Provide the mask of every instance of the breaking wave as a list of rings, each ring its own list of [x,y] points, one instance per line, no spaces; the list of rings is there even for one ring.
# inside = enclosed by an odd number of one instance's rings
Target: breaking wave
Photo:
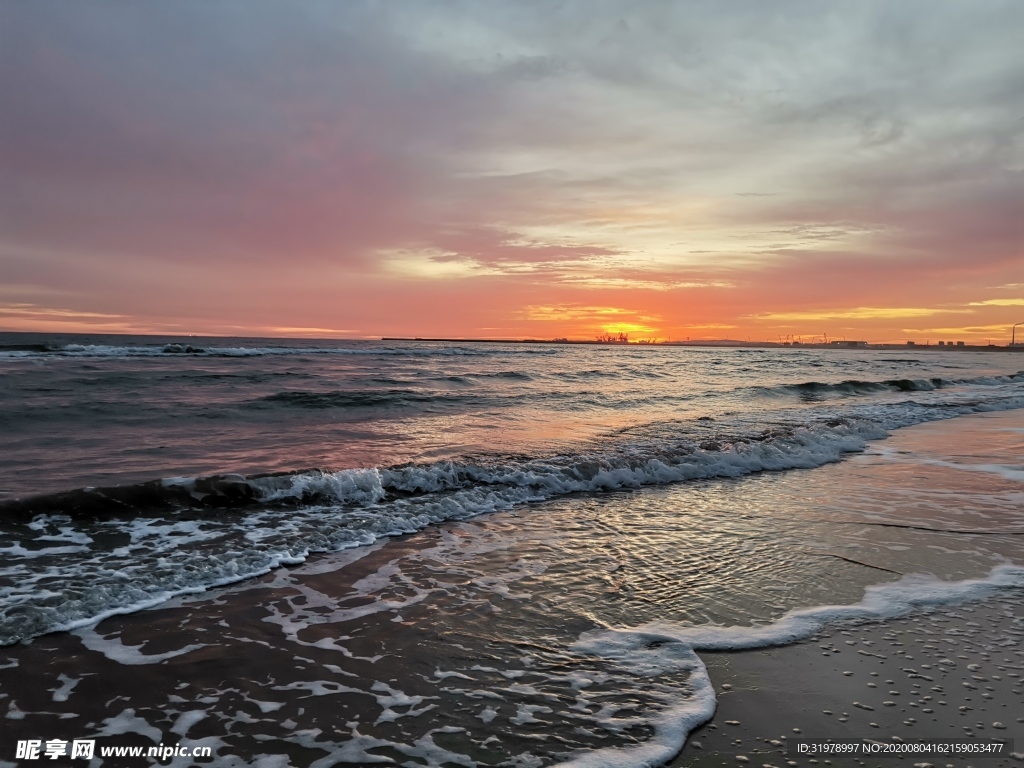
[[[759,472],[817,467],[835,461],[898,428],[962,415],[1024,407],[1024,373],[959,381],[970,386],[939,393],[933,380],[900,389],[903,381],[828,385],[833,387],[878,386],[921,394],[915,398],[888,401],[866,398],[827,408],[777,410],[763,419],[730,416],[659,422],[610,435],[588,447],[542,457],[502,456],[333,471],[313,469],[278,474],[165,478],[132,485],[90,488],[0,502],[0,554],[4,559],[0,644],[8,644],[47,632],[86,625],[113,613],[128,613],[180,595],[256,576],[288,563],[299,563],[312,553],[369,545],[385,537],[415,532],[431,525],[580,493],[610,492],[703,479],[739,477]],[[383,392],[287,392],[269,396],[269,404],[316,409],[359,405],[352,397],[414,397],[416,392],[397,389]]]
[[[827,396],[832,395],[845,396],[878,394],[888,392],[928,392],[958,386],[995,386],[1020,382],[1024,382],[1024,370],[1011,375],[951,379],[938,377],[917,379],[904,378],[875,381],[848,380],[837,383],[828,383],[813,381],[769,387],[757,387],[758,392],[771,395]]]

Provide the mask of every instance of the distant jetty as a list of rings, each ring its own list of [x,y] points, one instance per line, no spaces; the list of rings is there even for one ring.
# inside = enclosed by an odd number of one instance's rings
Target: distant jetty
[[[1024,344],[1004,345],[989,344],[985,345],[968,344],[964,342],[919,343],[910,341],[903,344],[876,344],[863,341],[838,340],[825,343],[752,341],[730,340],[658,341],[623,341],[618,339],[610,340],[570,340],[565,338],[547,339],[524,338],[519,339],[406,337],[383,337],[381,341],[407,342],[521,344],[564,345],[583,345],[640,348],[663,347],[696,347],[764,349],[768,348],[861,350],[972,351],[1024,352]]]

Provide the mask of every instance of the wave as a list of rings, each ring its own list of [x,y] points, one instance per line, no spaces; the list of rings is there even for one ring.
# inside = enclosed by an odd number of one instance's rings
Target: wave
[[[309,409],[354,408],[375,408],[421,404],[446,403],[453,403],[479,399],[472,396],[445,393],[435,394],[413,390],[401,389],[381,390],[313,391],[284,391],[265,396],[253,401],[251,405],[271,404]]]
[[[488,357],[503,353],[542,355],[559,354],[561,350],[527,345],[521,346],[504,344],[499,348],[482,344],[468,344],[460,347],[458,342],[443,345],[419,344],[412,346],[353,346],[349,347],[257,346],[209,346],[199,343],[175,341],[136,345],[90,344],[54,344],[40,343],[18,344],[0,344],[0,359],[22,357],[174,357],[190,356],[203,357],[262,357],[278,355],[356,355],[430,357]]]
[[[159,479],[131,485],[80,488],[68,491],[0,502],[0,519],[21,519],[38,515],[62,515],[77,519],[116,517],[132,517],[194,509],[225,509],[245,507],[257,502],[259,498],[258,489],[253,483],[255,479],[235,474],[225,474],[200,477]]]
[[[802,423],[749,424],[725,423],[704,416],[689,422],[659,422],[622,432],[617,439],[588,451],[533,458],[452,461],[338,470],[313,469],[247,476],[233,474],[159,479],[133,485],[87,488],[0,502],[0,519],[60,513],[78,518],[163,514],[170,511],[237,510],[249,508],[318,506],[327,509],[416,500],[473,489],[487,492],[488,503],[457,509],[458,499],[445,499],[446,519],[464,517],[520,503],[575,493],[616,490],[721,477],[738,477],[756,472],[818,467],[864,449],[868,441],[886,437],[892,429],[969,414],[1024,407],[1024,395],[1013,390],[1001,398],[973,399],[968,396],[933,402],[906,401],[886,404],[868,404],[825,416],[801,413]],[[435,402],[464,396],[423,394],[411,390],[371,391],[342,392],[281,392],[256,401],[306,408],[358,407],[407,402]],[[1002,378],[1013,383],[1024,381],[1024,373]]]
[[[39,514],[60,514],[75,518],[130,517],[170,512],[320,505],[324,507],[366,507],[384,501],[407,501],[471,489],[483,490],[488,500],[482,505],[451,497],[445,499],[446,516],[437,520],[468,516],[521,503],[573,493],[607,491],[716,477],[734,477],[760,471],[812,467],[840,459],[844,453],[861,450],[868,439],[883,437],[886,433],[870,423],[842,423],[830,426],[803,428],[784,434],[753,436],[728,441],[714,440],[627,448],[616,452],[558,456],[533,460],[483,463],[444,461],[430,464],[328,471],[317,469],[248,477],[235,474],[160,479],[132,485],[88,488],[0,502],[0,518],[24,518]]]
[[[846,394],[854,394],[871,393],[889,390],[903,392],[931,391],[947,386],[952,386],[954,382],[940,378],[928,379],[898,379],[875,382],[855,380],[848,380],[835,384],[824,384],[813,381],[795,385],[791,388],[802,393],[834,392]]]
[[[416,532],[428,526],[503,510],[572,493],[611,491],[703,478],[737,477],[760,471],[819,466],[863,447],[867,439],[885,434],[872,425],[851,423],[794,430],[791,434],[707,449],[687,444],[644,449],[641,445],[613,453],[475,464],[454,462],[324,472],[315,470],[282,475],[173,478],[117,488],[94,488],[0,503],[0,520],[34,520],[31,524],[79,517],[81,530],[101,529],[98,540],[109,538],[109,525],[88,523],[90,518],[127,518],[116,525],[132,536],[131,562],[123,562],[101,546],[72,558],[63,546],[25,553],[9,547],[0,549],[16,581],[4,589],[7,608],[0,612],[0,646],[42,634],[85,626],[106,617],[154,606],[171,598],[262,575],[282,565],[301,563],[311,554],[369,545],[383,538]],[[15,574],[29,560],[45,572],[61,572],[65,584],[91,584],[91,589],[38,595],[33,585]]]
[[[93,344],[28,344],[0,345],[0,359],[41,357],[60,358],[203,357],[256,357],[305,355],[441,357],[467,357],[494,356],[494,350],[486,348],[476,348],[452,346],[438,347],[278,347],[274,346],[252,347],[224,347],[202,346],[181,342],[129,346]],[[535,353],[539,350],[529,350]]]
[[[23,344],[0,344],[0,355],[9,354],[25,354],[36,353],[43,354],[57,351],[59,347],[43,343],[27,343]]]
[[[1020,382],[1024,382],[1024,370],[1014,374],[955,379],[937,377],[916,379],[889,379],[877,381],[867,381],[852,379],[836,383],[827,383],[815,381],[755,388],[762,393],[772,395],[826,396],[831,395],[867,395],[888,392],[928,392],[958,386],[995,386]]]
[[[498,372],[476,373],[467,375],[473,378],[493,378],[513,380],[524,381],[532,381],[533,377],[526,373],[521,371],[500,371]]]
[[[472,380],[485,380],[492,379],[522,381],[533,381],[534,377],[524,372],[518,371],[501,371],[497,372],[466,373],[461,375],[455,374],[444,376],[440,380],[463,384],[471,383]]]
[[[712,718],[717,705],[713,684],[698,651],[736,651],[786,645],[809,638],[830,624],[885,620],[920,610],[981,599],[1003,591],[1024,588],[1024,567],[1000,564],[986,578],[947,582],[928,575],[909,575],[891,583],[868,587],[861,602],[851,605],[821,606],[790,611],[771,624],[753,627],[685,626],[662,621],[624,629],[607,628],[584,633],[572,649],[607,661],[629,672],[646,676],[667,671],[690,672],[686,693],[650,720],[655,734],[645,742],[622,748],[602,748],[559,763],[566,768],[602,768],[613,766],[666,764],[681,751],[690,732]]]
[[[0,614],[0,646],[47,632],[85,625],[114,613],[127,613],[184,594],[257,576],[285,564],[301,562],[311,554],[369,545],[385,537],[412,533],[429,526],[579,493],[609,492],[712,478],[735,478],[759,472],[817,467],[835,461],[900,427],[975,413],[1024,408],[1024,391],[1013,385],[1004,391],[924,393],[916,400],[897,402],[861,402],[811,413],[793,408],[793,423],[741,423],[726,420],[658,422],[577,451],[543,457],[507,457],[326,471],[318,468],[279,474],[166,478],[129,486],[90,488],[0,502],[0,520],[35,526],[77,518],[76,530],[98,532],[93,543],[62,538],[56,547],[40,539],[19,549],[0,548],[11,584],[4,588],[6,607]],[[32,562],[70,588],[38,596],[26,564]],[[109,520],[132,539],[130,556],[111,544]],[[88,546],[88,553],[74,554],[65,545]]]
[[[556,372],[551,374],[553,377],[570,381],[584,380],[598,378],[617,378],[619,374],[614,371],[603,369],[591,369],[580,371],[570,371]]]

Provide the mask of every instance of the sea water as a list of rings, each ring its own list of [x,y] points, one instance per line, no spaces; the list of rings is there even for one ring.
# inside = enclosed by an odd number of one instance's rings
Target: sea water
[[[278,764],[275,749],[308,754],[307,764],[390,762],[420,765],[657,765],[676,754],[688,730],[709,717],[715,704],[698,651],[791,642],[834,620],[892,615],[1024,586],[1017,550],[1024,490],[1019,410],[1024,404],[1024,377],[1007,352],[757,349],[207,339],[188,341],[149,338],[7,339],[0,353],[1,640],[8,644],[67,629],[34,643],[82,649],[54,679],[55,691],[102,681],[124,694],[101,713],[69,708],[89,718],[95,734],[158,732],[211,740],[223,762]],[[222,676],[244,666],[245,682],[195,675],[181,692],[160,676],[190,659],[209,659]],[[9,712],[29,713],[28,700],[13,682],[7,687]],[[141,667],[151,683],[137,692],[123,670]],[[156,606],[162,609],[97,624],[98,619]],[[32,659],[12,654],[12,675]]]

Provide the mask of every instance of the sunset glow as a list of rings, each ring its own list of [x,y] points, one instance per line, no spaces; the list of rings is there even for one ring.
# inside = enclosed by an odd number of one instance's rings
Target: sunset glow
[[[921,343],[940,338],[1004,344],[1024,312],[1024,131],[1020,109],[1024,7],[1014,3],[719,4],[595,4],[297,3],[66,4],[44,1],[0,7],[3,188],[0,192],[0,330],[373,338],[383,336],[591,339],[602,333],[626,333],[632,340],[838,338]]]

